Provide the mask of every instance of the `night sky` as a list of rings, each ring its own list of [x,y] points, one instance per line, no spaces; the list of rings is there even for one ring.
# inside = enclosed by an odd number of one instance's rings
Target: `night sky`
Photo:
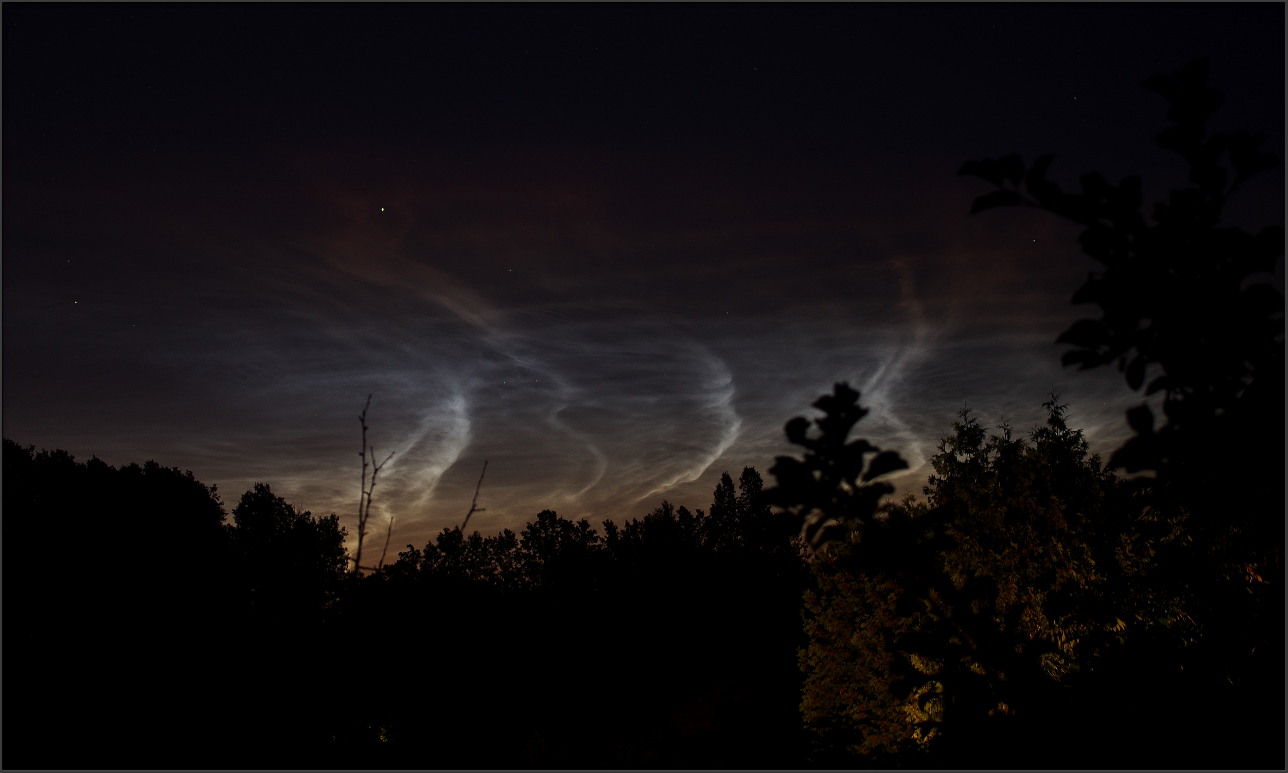
[[[1062,370],[1056,335],[1096,309],[1068,304],[1093,264],[1077,250],[1077,229],[1042,213],[1007,209],[966,216],[985,182],[955,175],[964,160],[1055,152],[1052,177],[1072,184],[1081,173],[1142,174],[1152,201],[1184,179],[1184,168],[1151,142],[1166,125],[1166,103],[1138,83],[1203,56],[1227,99],[1214,127],[1267,133],[1271,150],[1284,147],[1284,4],[377,5],[3,5],[3,9],[3,432],[7,438],[117,465],[149,459],[191,471],[232,505],[256,480],[315,515],[336,512],[354,534],[360,469],[358,413],[373,392],[368,421],[376,453],[396,452],[375,489],[375,521],[396,513],[393,546],[418,545],[464,517],[484,460],[490,461],[472,529],[518,528],[544,507],[594,523],[642,516],[663,499],[705,509],[720,473],[755,465],[766,477],[775,455],[792,452],[781,427],[839,380],[859,388],[871,413],[859,433],[910,461],[897,486],[919,492],[936,442],[965,405],[987,423],[1032,427],[1053,387],[1102,453],[1127,436],[1123,410],[1135,401],[1117,372]],[[1278,168],[1241,191],[1232,220],[1250,228],[1283,221],[1284,177]]]

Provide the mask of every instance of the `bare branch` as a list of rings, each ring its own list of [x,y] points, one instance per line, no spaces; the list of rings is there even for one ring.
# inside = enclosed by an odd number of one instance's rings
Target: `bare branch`
[[[483,512],[486,508],[477,508],[477,502],[482,481],[486,472],[488,461],[485,460],[480,477],[476,486],[476,490],[469,510],[459,530],[463,532],[471,516],[476,512]]]
[[[374,490],[378,473],[389,460],[393,458],[395,452],[390,452],[388,456],[378,464],[374,465],[369,488],[368,487],[366,496],[367,506],[367,515],[369,518],[371,499]],[[386,539],[377,569],[382,566],[386,555],[391,535],[394,516],[391,514],[388,520],[388,525]],[[375,450],[371,447],[371,456],[373,463],[375,458]]]
[[[358,515],[358,542],[355,553],[352,559],[354,563],[354,574],[359,574],[364,570],[371,570],[361,565],[361,555],[366,533],[366,528],[370,513],[372,496],[379,472],[388,461],[393,458],[395,452],[391,452],[377,465],[375,449],[368,444],[366,417],[372,397],[369,393],[363,412],[358,416],[362,431],[362,449],[359,454],[362,459],[362,469]],[[385,552],[387,550],[393,519],[390,515],[389,532],[386,539]],[[369,465],[371,469],[370,480],[367,474]],[[381,564],[386,553],[382,551]]]
[[[363,542],[365,535],[367,515],[369,504],[369,494],[367,485],[368,451],[366,436],[368,428],[366,421],[366,416],[373,396],[369,393],[364,409],[358,418],[361,426],[361,433],[362,445],[359,454],[362,460],[359,506],[358,511],[358,541],[354,557],[354,575],[359,574],[361,570],[360,562]]]
[[[392,534],[392,529],[394,522],[394,516],[392,513],[388,519],[386,538],[378,564],[377,569],[381,568],[383,566]]]

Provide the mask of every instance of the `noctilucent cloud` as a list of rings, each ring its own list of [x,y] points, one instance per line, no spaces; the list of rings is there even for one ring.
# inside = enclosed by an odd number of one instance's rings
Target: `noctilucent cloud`
[[[1122,412],[1136,401],[1116,372],[1062,370],[1056,335],[1092,310],[1068,304],[1093,264],[1078,251],[1075,228],[1040,213],[1007,209],[966,216],[984,183],[955,175],[966,159],[1055,152],[1052,176],[1073,183],[1081,173],[1141,174],[1154,198],[1183,181],[1184,169],[1152,145],[1167,106],[1138,83],[1203,56],[1227,99],[1216,128],[1259,131],[1283,147],[1283,6],[1279,4],[1010,5],[236,6],[19,6],[4,8],[4,436],[117,464],[155,459],[217,485],[229,508],[257,480],[302,509],[341,515],[352,536],[360,477],[358,415],[370,393],[369,438],[380,458],[393,451],[375,490],[372,540],[382,541],[386,517],[396,516],[390,549],[423,542],[464,518],[485,460],[489,463],[472,528],[518,528],[543,508],[594,522],[640,517],[662,501],[705,508],[720,473],[754,465],[766,477],[776,455],[792,452],[781,428],[839,380],[857,387],[870,411],[858,433],[909,460],[897,488],[919,493],[937,443],[962,408],[1021,431],[1042,420],[1041,404],[1053,389],[1104,454],[1128,435]],[[1235,224],[1283,222],[1281,168],[1241,192]]]

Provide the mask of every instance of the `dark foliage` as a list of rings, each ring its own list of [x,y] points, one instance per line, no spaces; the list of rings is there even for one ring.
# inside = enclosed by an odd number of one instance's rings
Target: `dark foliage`
[[[1144,217],[1139,178],[1111,184],[1097,174],[1083,176],[1080,192],[1067,192],[1047,177],[1050,155],[1027,167],[1018,156],[967,163],[961,173],[982,177],[998,189],[976,200],[971,213],[1006,205],[1037,206],[1085,226],[1079,243],[1102,266],[1072,298],[1099,306],[1101,318],[1076,322],[1058,341],[1074,347],[1063,361],[1085,368],[1116,362],[1130,389],[1154,396],[1163,413],[1161,427],[1149,405],[1136,406],[1125,417],[1134,435],[1110,460],[1109,468],[1149,474],[1129,480],[1110,475],[1066,422],[1065,408],[1052,398],[1046,424],[1021,441],[1006,427],[992,436],[966,413],[942,442],[924,502],[884,503],[891,487],[870,481],[901,464],[848,434],[866,412],[843,385],[818,400],[817,436],[800,417],[787,424],[788,439],[805,448],[803,458],[779,458],[773,500],[802,519],[818,546],[806,608],[804,717],[817,764],[940,767],[1049,767],[1055,750],[1061,767],[1283,767],[1283,298],[1268,280],[1283,254],[1283,231],[1276,226],[1251,234],[1221,224],[1225,204],[1244,180],[1278,162],[1259,150],[1259,136],[1206,134],[1205,121],[1220,102],[1201,62],[1144,84],[1170,101],[1173,127],[1159,136],[1158,143],[1190,165],[1189,180]]]
[[[364,765],[428,767],[744,767],[793,764],[800,759],[797,711],[800,681],[793,657],[802,640],[798,607],[805,577],[794,523],[765,505],[759,474],[747,467],[736,490],[730,475],[721,476],[710,512],[663,504],[639,520],[604,522],[602,534],[584,520],[572,521],[543,510],[518,534],[508,530],[492,536],[446,529],[421,549],[409,545],[393,564],[366,578],[334,608],[332,622],[345,650],[366,653],[375,679],[394,682],[403,669],[389,654],[413,652],[432,667],[406,690],[387,691],[345,713],[332,748],[333,758]],[[371,646],[372,630],[382,631],[378,646]]]
[[[1111,753],[1126,766],[1182,766],[1202,760],[1215,767],[1222,758],[1258,763],[1272,759],[1263,737],[1274,738],[1275,709],[1263,703],[1239,705],[1236,695],[1204,694],[1215,705],[1201,706],[1168,678],[1200,636],[1191,613],[1192,593],[1180,593],[1164,556],[1188,544],[1184,519],[1157,514],[1141,484],[1112,476],[1088,450],[1081,432],[1068,427],[1065,407],[1053,399],[1046,404],[1047,421],[1020,440],[1006,426],[991,434],[966,412],[940,444],[924,502],[881,503],[854,516],[841,512],[833,535],[811,562],[812,582],[804,600],[809,645],[800,652],[805,679],[802,708],[814,765],[847,767],[1048,767],[1052,749],[1060,749],[1060,765],[1095,768]],[[770,495],[788,507],[812,495],[814,483],[783,478]],[[1235,728],[1259,733],[1237,747],[1201,733],[1207,728]],[[814,454],[818,468],[834,466],[827,453]],[[849,403],[819,402],[835,412]]]
[[[1282,767],[1284,613],[1284,299],[1269,279],[1285,252],[1281,224],[1252,233],[1225,224],[1226,205],[1246,180],[1280,162],[1259,149],[1266,138],[1253,134],[1209,134],[1206,124],[1223,97],[1207,83],[1207,62],[1195,61],[1174,74],[1151,77],[1142,85],[1168,100],[1171,126],[1156,137],[1157,144],[1186,162],[1189,178],[1144,216],[1140,178],[1127,178],[1114,185],[1095,173],[1082,176],[1080,192],[1067,192],[1046,177],[1052,158],[1046,155],[1027,168],[1018,156],[968,163],[960,171],[988,180],[999,189],[976,200],[971,212],[1012,204],[1036,206],[1085,227],[1079,239],[1085,253],[1102,265],[1073,296],[1073,303],[1099,306],[1100,318],[1078,321],[1058,339],[1071,347],[1063,362],[1086,369],[1115,362],[1131,390],[1161,397],[1162,424],[1147,403],[1132,408],[1125,418],[1134,435],[1110,459],[1110,467],[1150,474],[1140,490],[1156,535],[1146,559],[1161,596],[1180,599],[1186,626],[1169,626],[1162,637],[1136,636],[1100,674],[1106,707],[1112,712],[1140,694],[1156,696],[1143,716],[1150,734],[1166,739],[1179,764],[1229,766],[1236,757],[1250,766]],[[1244,741],[1231,749],[1223,739],[1237,728]],[[1142,713],[1114,715],[1140,727]]]
[[[244,494],[233,512],[234,527],[229,527],[229,538],[237,557],[235,586],[244,591],[243,605],[265,619],[294,615],[317,615],[341,588],[346,563],[345,530],[339,526],[337,515],[316,519],[308,511],[301,513],[280,497],[274,495],[267,484],[259,483]]]
[[[151,767],[194,745],[199,748],[215,737],[209,730],[219,719],[210,701],[189,701],[187,694],[216,695],[224,688],[221,652],[229,607],[225,593],[231,552],[222,524],[224,514],[216,493],[185,473],[150,463],[115,469],[95,459],[80,464],[64,452],[37,452],[4,440],[5,767]],[[58,546],[49,554],[32,549],[37,545]],[[153,743],[141,747],[138,735],[149,735]]]
[[[823,544],[837,529],[863,531],[873,528],[880,499],[894,491],[892,485],[873,479],[908,466],[896,452],[881,450],[862,439],[848,440],[850,431],[869,411],[858,405],[859,393],[843,383],[835,385],[833,394],[821,396],[813,405],[825,414],[814,421],[819,434],[810,437],[810,422],[802,417],[793,418],[786,426],[787,440],[806,449],[802,459],[779,456],[771,470],[779,485],[769,493],[769,502],[782,508],[804,525],[804,532],[813,545]]]
[[[115,469],[94,458],[81,464],[63,451],[38,452],[4,440],[5,766],[24,768],[185,768],[198,761],[213,767],[287,767],[300,744],[320,742],[319,723],[337,687],[331,655],[319,646],[323,605],[343,564],[343,534],[334,517],[319,519],[296,512],[262,485],[247,493],[235,512],[236,527],[227,524],[219,496],[188,473],[150,463]],[[52,555],[30,550],[35,545],[60,545]]]

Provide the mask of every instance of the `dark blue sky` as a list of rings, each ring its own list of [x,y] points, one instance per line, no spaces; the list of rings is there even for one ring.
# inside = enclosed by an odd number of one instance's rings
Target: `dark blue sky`
[[[1216,127],[1267,133],[1272,149],[1284,146],[1283,4],[1131,4],[131,5],[4,5],[4,436],[117,464],[150,458],[190,470],[233,502],[253,481],[266,481],[298,507],[352,517],[357,490],[358,413],[369,392],[374,445],[398,453],[382,474],[375,509],[399,515],[394,544],[419,543],[464,515],[484,458],[490,460],[478,528],[516,527],[546,506],[572,517],[636,518],[663,499],[704,508],[721,470],[767,469],[786,446],[781,426],[839,379],[859,387],[873,412],[859,430],[912,463],[899,486],[919,490],[934,443],[964,405],[990,423],[1034,424],[1053,386],[1071,405],[1072,418],[1106,452],[1127,433],[1121,415],[1133,398],[1116,374],[1062,371],[1055,336],[1087,311],[1067,303],[1092,266],[1075,248],[1076,230],[1036,213],[1006,210],[965,216],[984,183],[954,175],[963,161],[1009,153],[1056,153],[1053,176],[1142,174],[1153,198],[1183,181],[1184,168],[1152,146],[1167,106],[1138,83],[1203,55],[1227,98]],[[1242,192],[1233,218],[1252,227],[1283,220],[1283,174],[1279,168]]]

